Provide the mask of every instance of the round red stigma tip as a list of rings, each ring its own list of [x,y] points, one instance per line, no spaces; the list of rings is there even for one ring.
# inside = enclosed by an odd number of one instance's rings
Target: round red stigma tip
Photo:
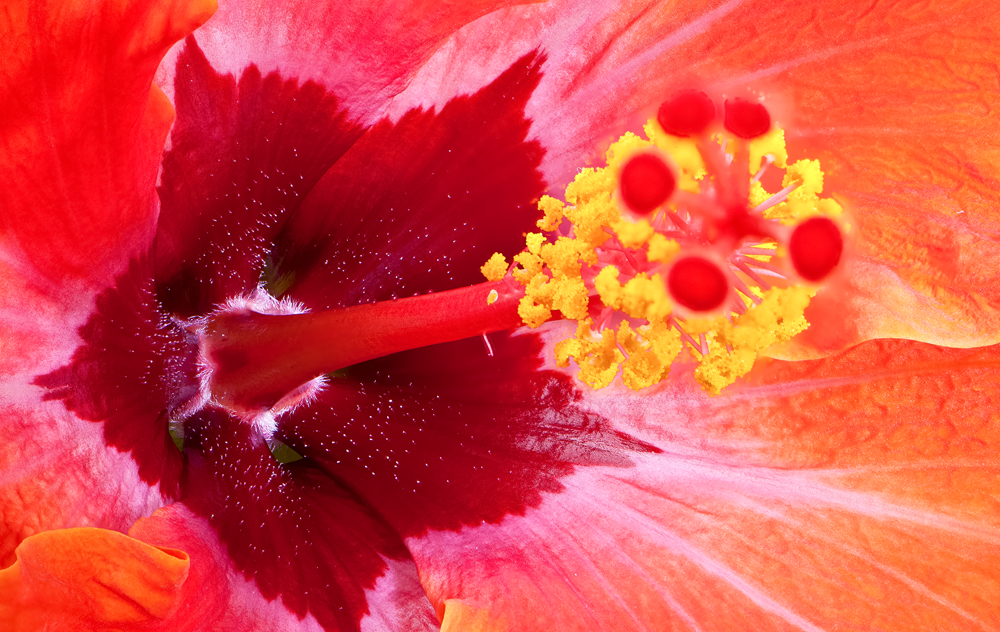
[[[751,139],[761,136],[769,131],[771,124],[770,114],[762,104],[736,98],[725,101],[724,125],[725,129],[739,137],[746,139]]]
[[[640,154],[628,160],[623,167],[620,174],[621,195],[624,202],[634,212],[644,214],[651,212],[664,203],[674,191],[676,183],[674,174],[661,158],[651,154]]]
[[[668,275],[668,289],[675,302],[693,311],[710,311],[720,307],[728,296],[729,285],[726,275],[717,264],[698,256],[687,256],[675,262]]]
[[[843,239],[840,229],[832,220],[824,217],[814,217],[799,224],[793,231],[789,245],[789,253],[796,272],[805,279],[811,281],[819,281],[828,275],[839,263],[843,248]]]
[[[715,117],[716,110],[713,102],[705,93],[696,91],[685,91],[677,94],[669,100],[663,103],[659,109],[657,119],[663,129],[669,134],[681,137],[686,137],[700,134],[705,130]]]

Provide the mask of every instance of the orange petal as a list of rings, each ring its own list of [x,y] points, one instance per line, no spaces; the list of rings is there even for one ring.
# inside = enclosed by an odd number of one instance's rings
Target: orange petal
[[[5,5],[6,18],[0,25],[5,52],[0,64],[0,204],[0,256],[38,284],[52,283],[57,287],[81,279],[103,288],[123,268],[129,257],[146,248],[152,236],[158,206],[154,187],[164,140],[174,113],[162,94],[149,86],[157,64],[170,45],[210,16],[215,0],[139,2],[109,2],[102,6],[57,1],[39,2],[24,0]]]
[[[44,532],[25,539],[17,549],[17,562],[0,572],[0,627],[11,632],[46,630],[143,629],[167,617],[175,608],[188,572],[190,561],[187,554],[178,550],[151,546],[116,532],[87,527]]]
[[[713,399],[679,381],[646,395],[595,393],[584,400],[596,413],[616,419],[620,428],[660,448],[662,452],[634,455],[632,468],[581,468],[560,481],[564,489],[546,493],[539,505],[499,523],[468,527],[459,532],[433,531],[407,541],[433,604],[445,613],[456,598],[488,611],[476,620],[504,620],[512,629],[613,630],[795,630],[992,631],[1000,628],[995,596],[1000,593],[1000,508],[996,478],[1000,467],[1000,347],[972,350],[945,349],[908,341],[874,341],[825,360],[792,363],[767,360],[756,373],[753,383]]]

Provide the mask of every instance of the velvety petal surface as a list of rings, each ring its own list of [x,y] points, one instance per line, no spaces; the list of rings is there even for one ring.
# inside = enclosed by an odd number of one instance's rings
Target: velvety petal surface
[[[311,459],[279,464],[254,426],[211,407],[188,421],[185,440],[190,466],[182,500],[139,522],[130,534],[142,540],[188,551],[192,558],[192,573],[205,598],[193,593],[172,619],[173,629],[254,630],[431,630],[437,622],[420,585],[413,562],[398,536],[378,514],[363,504]]]
[[[997,265],[998,101],[1000,89],[991,61],[997,57],[997,11],[973,0],[827,3],[675,0],[670,2],[629,2],[616,6],[571,1],[505,9],[460,29],[425,66],[393,106],[394,117],[418,104],[428,106],[478,88],[483,79],[528,51],[538,49],[547,55],[544,79],[527,107],[533,134],[547,150],[542,168],[548,184],[562,186],[586,159],[600,155],[608,141],[653,115],[658,104],[680,87],[700,86],[722,94],[760,94],[785,132],[793,158],[820,158],[827,175],[825,191],[844,203],[857,224],[855,257],[844,286],[820,295],[809,317],[817,324],[805,336],[809,346],[799,354],[825,353],[876,337],[904,337],[947,345],[968,346],[996,343],[998,327]]]
[[[797,363],[771,362],[740,392],[710,399],[701,392],[674,385],[639,396],[608,393],[586,396],[581,405],[662,451],[633,455],[634,468],[579,468],[521,516],[511,515],[498,523],[432,532],[406,540],[445,629],[678,630],[995,630],[1000,623],[994,602],[999,586],[1000,508],[997,504],[998,379],[1000,349],[948,350],[911,342],[876,341],[824,360]]]
[[[594,466],[631,467],[631,455],[656,449],[614,429],[609,421],[582,408],[575,381],[560,372],[542,370],[538,336],[493,334],[491,357],[481,341],[474,338],[399,354],[351,367],[343,377],[333,379],[312,405],[300,408],[279,420],[278,437],[352,489],[402,536],[417,536],[429,530],[461,530],[464,526],[501,522],[508,515],[521,515],[540,501],[543,493],[563,490],[561,479],[579,467]]]
[[[174,112],[162,93],[150,85],[155,68],[168,46],[209,17],[213,4],[172,2],[81,5],[57,2],[7,3],[0,26],[6,49],[0,67],[0,386],[0,564],[11,564],[15,545],[26,536],[54,527],[93,525],[123,529],[162,502],[158,488],[142,480],[131,458],[110,446],[101,425],[76,415],[59,401],[44,401],[44,390],[34,384],[36,377],[67,363],[82,340],[76,330],[90,318],[97,296],[127,269],[130,257],[150,246],[158,208],[154,187],[163,142]]]
[[[364,129],[347,121],[340,99],[315,82],[284,78],[275,71],[263,76],[258,66],[248,66],[237,78],[214,70],[194,37],[189,37],[176,60],[176,86],[174,93],[178,116],[163,163],[163,171],[159,191],[163,207],[157,229],[156,260],[157,295],[165,311],[185,317],[204,314],[230,298],[252,292],[260,282],[266,267],[273,264],[273,239],[323,173],[356,141]]]
[[[340,307],[451,289],[483,282],[480,266],[497,250],[511,256],[523,249],[523,233],[533,229],[538,216],[536,202],[545,188],[537,169],[544,155],[538,144],[526,139],[530,123],[525,118],[524,107],[541,78],[542,57],[531,52],[515,62],[480,91],[453,99],[438,111],[412,110],[396,123],[384,120],[373,127],[323,176],[278,237],[273,256],[275,261],[274,285],[311,308]]]

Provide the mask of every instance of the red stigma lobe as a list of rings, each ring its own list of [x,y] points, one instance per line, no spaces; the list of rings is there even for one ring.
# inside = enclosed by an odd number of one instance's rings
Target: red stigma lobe
[[[825,217],[813,217],[799,224],[793,232],[789,244],[789,252],[794,268],[800,276],[809,281],[819,281],[828,275],[839,263],[843,248],[843,238],[840,230],[833,221]]]
[[[679,304],[693,311],[709,311],[721,307],[729,294],[729,281],[719,266],[705,258],[698,256],[688,256],[678,260],[672,267],[668,276],[668,289],[672,298]]]
[[[643,153],[636,156],[628,161],[621,170],[620,178],[622,199],[631,211],[642,214],[646,214],[654,210],[667,201],[675,189],[676,179],[669,167],[658,156]]]
[[[752,139],[763,135],[769,131],[771,126],[771,119],[767,109],[761,104],[737,98],[724,101],[724,125],[725,129],[737,136],[746,139]]]
[[[715,106],[710,97],[703,92],[695,91],[682,91],[661,105],[656,119],[667,133],[681,137],[695,136],[704,132],[715,117]]]

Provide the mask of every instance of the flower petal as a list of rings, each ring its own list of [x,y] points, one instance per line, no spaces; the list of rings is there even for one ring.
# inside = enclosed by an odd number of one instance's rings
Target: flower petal
[[[541,370],[542,347],[537,334],[491,334],[492,357],[481,340],[473,338],[397,354],[351,367],[342,377],[333,378],[315,402],[278,419],[278,437],[351,489],[403,536],[417,536],[432,528],[459,532],[464,526],[502,522],[506,516],[520,515],[540,501],[544,493],[562,490],[561,480],[576,468],[597,467],[630,468],[632,455],[655,449],[611,428],[608,421],[581,408],[576,382],[561,372]]]
[[[215,6],[212,1],[188,2],[165,0],[157,3],[121,3],[98,10],[88,5],[68,5],[58,2],[19,2],[9,5],[2,35],[7,53],[0,65],[0,117],[4,141],[0,159],[0,226],[3,261],[39,283],[52,282],[65,287],[83,279],[100,289],[122,270],[129,257],[144,249],[152,237],[157,207],[154,186],[164,135],[171,121],[172,110],[159,91],[149,85],[160,58],[171,44],[208,18]]]
[[[174,549],[154,547],[113,531],[86,528],[48,531],[29,537],[19,545],[15,564],[0,571],[0,624],[9,632],[57,629],[87,630],[112,628],[117,630],[150,629],[167,618],[178,605],[188,574],[190,559],[186,553]]]
[[[532,230],[538,217],[536,202],[544,190],[537,168],[543,156],[538,144],[525,140],[529,126],[522,109],[538,83],[542,58],[529,52],[479,92],[450,101],[438,111],[411,110],[394,124],[386,120],[374,126],[323,176],[281,234],[274,254],[278,276],[290,279],[289,295],[311,307],[345,306],[450,289],[484,281],[479,268],[496,250],[511,256],[523,248],[523,232]]]
[[[157,295],[166,311],[186,317],[205,314],[218,304],[255,289],[270,258],[273,239],[291,213],[328,168],[356,141],[363,129],[347,120],[341,101],[314,81],[300,83],[273,72],[263,76],[257,66],[248,66],[238,77],[220,74],[209,63],[194,37],[189,37],[177,58],[175,100],[179,115],[171,136],[171,146],[164,158],[160,192],[163,208],[157,230],[156,257]]]
[[[476,616],[515,629],[606,630],[827,630],[831,629],[994,630],[1000,623],[993,599],[1000,587],[1000,509],[996,501],[996,473],[1000,467],[1000,426],[993,412],[1000,397],[1000,349],[948,350],[912,342],[872,341],[828,360],[792,363],[772,361],[759,371],[753,385],[734,395],[712,398],[677,384],[648,395],[638,407],[634,394],[594,394],[581,403],[662,451],[632,455],[635,468],[580,468],[561,480],[563,490],[544,492],[539,504],[521,515],[459,531],[433,531],[406,539],[435,607],[446,612],[454,600],[489,614]]]
[[[43,400],[45,393],[34,381],[68,363],[81,341],[76,330],[92,317],[96,297],[128,269],[130,257],[150,246],[158,206],[153,186],[172,109],[160,91],[149,86],[157,64],[169,45],[206,19],[213,9],[212,3],[163,1],[96,6],[54,2],[8,2],[0,28],[6,51],[0,63],[0,336],[0,473],[0,564],[11,564],[18,541],[42,530],[69,526],[92,525],[122,530],[163,502],[158,488],[141,480],[135,464],[107,441],[100,426],[70,413],[62,403]]]
[[[431,630],[437,622],[419,583],[415,568],[400,538],[377,516],[308,459],[289,463],[278,463],[253,425],[210,407],[190,418],[186,427],[185,444],[190,465],[185,493],[180,501],[139,522],[130,534],[149,543],[187,550],[192,558],[192,576],[205,597],[187,600],[171,621],[172,629],[246,630],[252,629],[311,630]]]
[[[993,344],[1000,330],[996,270],[1000,269],[996,214],[1000,177],[997,156],[1000,89],[990,65],[1000,52],[995,36],[1000,16],[989,6],[970,0],[927,3],[916,0],[886,4],[860,0],[821,4],[805,0],[767,4],[733,0],[706,3],[700,0],[618,6],[569,1],[514,8],[484,17],[457,32],[427,63],[394,105],[393,116],[415,105],[430,106],[481,86],[483,77],[533,49],[549,55],[544,78],[527,107],[533,134],[547,150],[542,169],[548,182],[562,186],[586,158],[602,153],[606,139],[640,123],[628,118],[644,111],[651,116],[659,102],[679,88],[704,85],[722,93],[752,90],[764,96],[778,123],[787,129],[790,154],[820,159],[827,174],[826,191],[846,204],[859,228],[856,261],[844,288],[818,296],[806,337],[814,353],[826,353],[875,337],[902,337],[962,346]]]
[[[476,0],[443,4],[429,0],[412,0],[377,6],[363,0],[318,3],[305,0],[269,1],[224,2],[217,15],[199,31],[199,40],[211,65],[221,73],[239,76],[252,64],[265,76],[274,72],[302,83],[314,82],[343,101],[354,120],[369,126],[380,118],[390,99],[403,88],[416,70],[450,33],[464,24],[499,7],[514,4],[509,0]],[[173,56],[179,53],[176,49],[167,58],[158,76],[158,83],[172,96],[172,85],[179,84],[174,74]]]

